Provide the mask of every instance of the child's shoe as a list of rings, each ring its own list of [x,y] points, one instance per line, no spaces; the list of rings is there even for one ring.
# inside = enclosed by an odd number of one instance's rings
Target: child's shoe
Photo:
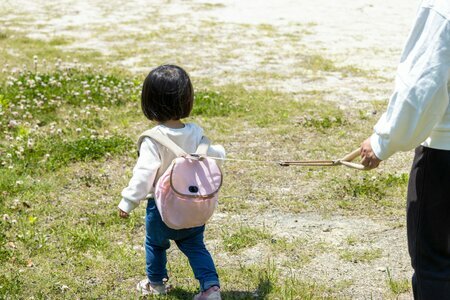
[[[138,291],[142,293],[142,295],[164,295],[167,293],[168,289],[164,283],[162,284],[151,284],[148,279],[144,279],[139,282],[136,287]]]
[[[221,300],[220,289],[218,286],[212,286],[214,287],[210,287],[208,290],[201,292],[194,297],[194,300]]]

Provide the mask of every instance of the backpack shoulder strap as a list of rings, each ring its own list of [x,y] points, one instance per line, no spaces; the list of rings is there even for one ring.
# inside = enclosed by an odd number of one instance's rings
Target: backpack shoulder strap
[[[207,156],[207,152],[209,148],[211,143],[209,139],[205,136],[203,136],[199,144],[195,153],[198,154],[202,155]]]
[[[170,150],[171,151],[178,157],[187,155],[187,153],[180,147],[168,137],[159,131],[152,129],[151,129],[142,133],[139,138],[138,141],[137,145],[138,149],[138,155],[139,153],[140,147],[145,137],[148,137],[159,143]]]

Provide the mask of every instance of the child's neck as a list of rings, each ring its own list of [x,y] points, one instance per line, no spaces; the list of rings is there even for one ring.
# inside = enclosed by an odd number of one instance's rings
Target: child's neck
[[[179,120],[167,120],[169,121],[162,122],[159,124],[170,128],[182,128],[186,125],[184,123]]]

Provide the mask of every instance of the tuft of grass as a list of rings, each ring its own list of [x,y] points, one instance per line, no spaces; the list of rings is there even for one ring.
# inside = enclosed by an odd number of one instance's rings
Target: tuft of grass
[[[370,262],[376,259],[381,258],[382,254],[382,253],[381,249],[368,249],[364,250],[357,250],[353,251],[349,250],[345,250],[340,254],[340,258],[343,260],[350,262],[357,263],[361,262],[366,263]]]
[[[17,296],[20,295],[24,284],[19,276],[16,272],[7,272],[9,273],[4,273],[0,274],[0,298],[3,299],[18,299]]]
[[[320,131],[334,127],[340,127],[344,125],[346,121],[344,120],[342,116],[338,116],[334,117],[335,116],[315,117],[308,116],[299,121],[300,125],[307,128],[314,128]]]
[[[323,57],[323,56],[315,54],[316,55],[307,55],[303,57],[301,64],[302,67],[306,69],[310,70],[314,72],[320,71],[329,72],[333,72],[338,70],[333,61],[329,59]]]
[[[10,229],[10,225],[5,221],[4,220],[0,220],[0,263],[7,261],[12,257],[13,253],[13,252],[10,246],[8,246],[8,238],[5,233]],[[2,208],[2,203],[0,203],[0,208]],[[2,209],[0,211],[4,211],[6,210]]]
[[[309,70],[313,72],[337,72],[341,73],[343,77],[354,76],[359,77],[372,78],[377,77],[374,71],[367,71],[352,65],[337,66],[333,60],[326,58],[319,54],[314,54],[310,55],[306,55],[302,56],[300,61],[299,66],[305,69]]]
[[[83,251],[90,250],[102,250],[106,249],[109,244],[109,242],[104,236],[99,228],[95,226],[88,226],[77,226],[73,228],[68,230],[67,234],[69,243],[77,250]]]
[[[409,280],[405,279],[394,279],[389,268],[387,268],[386,272],[388,277],[387,282],[388,285],[390,290],[393,294],[397,296],[410,290],[410,284]]]
[[[195,104],[192,111],[192,116],[202,116],[209,117],[224,116],[228,116],[234,112],[237,112],[242,110],[230,97],[227,93],[222,93],[219,91],[201,90],[195,92],[195,98],[194,102]]]
[[[339,188],[347,195],[354,198],[363,198],[370,199],[376,201],[382,200],[386,195],[389,188],[406,187],[408,180],[408,174],[403,173],[401,174],[390,174],[379,176],[372,176],[369,174],[365,174],[356,178],[352,177],[348,177],[340,183],[339,181]]]
[[[223,243],[226,250],[230,252],[235,252],[242,249],[247,248],[253,247],[258,243],[263,240],[267,240],[271,238],[271,235],[264,230],[256,228],[241,226],[237,232],[230,234],[229,232],[224,230],[222,233]]]
[[[63,37],[54,37],[56,38],[53,38],[49,41],[49,45],[54,46],[59,46],[71,44],[74,41]]]

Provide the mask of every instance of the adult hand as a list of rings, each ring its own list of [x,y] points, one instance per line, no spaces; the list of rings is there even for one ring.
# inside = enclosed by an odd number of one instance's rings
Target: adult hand
[[[119,210],[119,216],[122,218],[128,218],[129,216],[129,214],[125,212],[120,209]]]
[[[363,165],[367,168],[369,169],[373,169],[378,167],[381,161],[374,153],[370,142],[370,138],[367,138],[361,145],[361,159],[362,157],[361,164]]]

